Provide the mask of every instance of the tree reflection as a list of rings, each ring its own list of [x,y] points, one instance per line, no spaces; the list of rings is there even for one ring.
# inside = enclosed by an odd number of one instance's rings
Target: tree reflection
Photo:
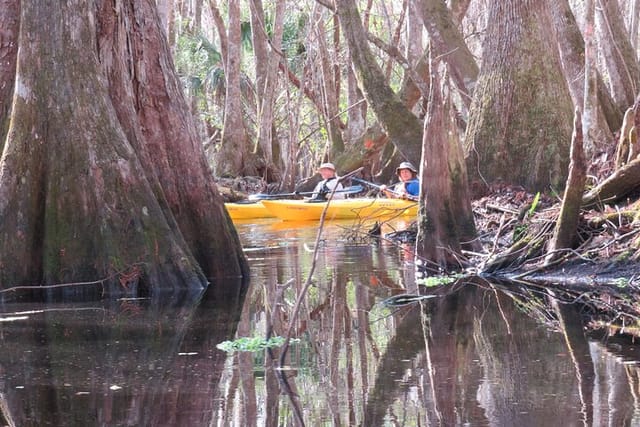
[[[169,295],[163,299],[114,301],[99,305],[60,304],[43,306],[8,304],[2,306],[4,312],[30,312],[25,320],[0,323],[0,340],[3,349],[0,353],[0,393],[3,397],[2,408],[6,419],[18,426],[75,425],[208,425],[218,404],[218,381],[227,355],[216,349],[216,344],[232,337],[235,332],[242,295],[225,295],[213,285],[205,294]],[[239,283],[231,288],[243,289]]]

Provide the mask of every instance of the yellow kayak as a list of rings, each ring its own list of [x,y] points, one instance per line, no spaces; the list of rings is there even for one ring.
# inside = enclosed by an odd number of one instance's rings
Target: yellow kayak
[[[288,221],[300,221],[319,220],[326,205],[329,204],[325,219],[329,220],[338,219],[367,219],[384,218],[407,215],[416,216],[418,209],[418,202],[400,199],[372,198],[337,199],[330,202],[311,202],[304,200],[263,200],[262,204],[276,217]]]
[[[256,202],[242,203],[225,203],[225,207],[233,220],[240,219],[271,218],[275,216],[268,210],[266,208],[261,201]]]

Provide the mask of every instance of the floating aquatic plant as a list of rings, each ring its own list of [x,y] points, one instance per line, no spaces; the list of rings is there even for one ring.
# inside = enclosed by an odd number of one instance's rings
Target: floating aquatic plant
[[[268,339],[261,337],[241,337],[231,341],[225,341],[217,344],[217,348],[231,354],[236,351],[253,352],[258,352],[268,348],[274,348],[282,346],[285,342],[285,338],[280,336],[275,336]],[[298,342],[300,339],[291,339],[290,342]]]

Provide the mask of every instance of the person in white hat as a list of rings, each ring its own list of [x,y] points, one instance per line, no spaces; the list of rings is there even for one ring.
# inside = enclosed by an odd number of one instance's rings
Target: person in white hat
[[[418,171],[410,162],[402,162],[396,169],[396,173],[401,181],[396,184],[390,189],[384,185],[380,186],[380,190],[384,192],[387,197],[394,198],[406,198],[416,200],[419,194],[420,188],[420,183],[417,177]]]
[[[345,194],[339,191],[343,191],[343,186],[338,180],[336,173],[336,169],[334,163],[322,163],[318,169],[318,171],[323,179],[316,186],[313,191],[312,200],[326,200],[334,189],[339,192],[333,193],[332,199],[345,199]]]

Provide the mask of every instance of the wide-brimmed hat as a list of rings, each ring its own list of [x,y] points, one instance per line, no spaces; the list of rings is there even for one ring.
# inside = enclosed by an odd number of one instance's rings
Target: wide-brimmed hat
[[[328,163],[323,163],[319,166],[318,170],[323,169],[330,169],[334,171],[336,170],[335,165],[332,163],[326,162]]]
[[[411,171],[416,174],[418,173],[417,169],[409,162],[402,162],[396,169],[396,174],[399,174],[401,169],[407,169]]]

